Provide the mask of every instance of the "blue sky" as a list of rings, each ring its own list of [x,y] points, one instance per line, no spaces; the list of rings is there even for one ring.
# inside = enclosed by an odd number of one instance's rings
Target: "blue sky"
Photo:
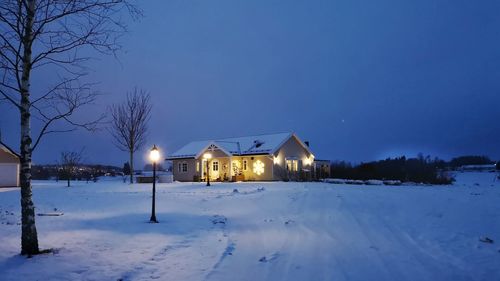
[[[138,22],[129,22],[130,32],[122,38],[124,49],[116,58],[97,56],[88,66],[93,70],[88,79],[99,82],[95,88],[104,94],[96,105],[82,114],[83,118],[103,112],[109,104],[122,101],[126,92],[137,86],[150,92],[154,103],[147,148],[156,142],[167,154],[191,140],[217,138],[294,130],[302,139],[310,141],[312,149],[319,158],[336,160],[365,161],[406,154],[412,156],[420,152],[446,158],[464,154],[484,154],[496,159],[500,158],[500,1],[379,0],[279,1],[262,0],[248,1],[139,1],[145,17]],[[87,162],[122,164],[128,157],[114,147],[107,131],[92,134],[82,131],[48,137],[34,154],[34,161],[40,163],[54,163],[62,150],[85,148]],[[1,103],[0,125],[4,141],[18,146],[19,123],[17,113]],[[33,87],[41,90],[54,73],[35,73]]]

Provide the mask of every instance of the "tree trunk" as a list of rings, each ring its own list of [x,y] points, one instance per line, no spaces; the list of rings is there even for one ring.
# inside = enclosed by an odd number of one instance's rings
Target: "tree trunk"
[[[22,249],[21,254],[26,255],[34,255],[39,253],[37,233],[35,222],[35,214],[34,205],[32,199],[31,172],[31,147],[30,126],[30,115],[29,111],[24,110],[25,106],[23,102],[23,109],[21,109],[21,146],[20,163],[21,167],[20,172],[21,196],[22,224],[22,234],[21,239]],[[27,98],[23,96],[23,100],[27,100]]]
[[[70,180],[71,178],[68,172],[67,185],[67,187],[70,187]]]
[[[27,0],[27,14],[25,26],[25,33],[22,39],[24,48],[23,57],[23,70],[21,80],[21,104],[20,108],[21,128],[20,165],[21,202],[22,224],[21,246],[22,246],[21,254],[26,255],[34,255],[39,253],[37,233],[35,222],[35,211],[32,199],[31,173],[32,141],[31,137],[30,110],[31,105],[30,100],[30,81],[32,46],[33,35],[32,30],[34,20],[35,4],[35,0]]]
[[[133,152],[130,152],[130,184],[133,184],[134,166],[133,161]]]

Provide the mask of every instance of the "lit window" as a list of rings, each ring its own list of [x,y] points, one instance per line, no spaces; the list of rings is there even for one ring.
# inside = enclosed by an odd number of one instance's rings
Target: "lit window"
[[[247,171],[248,167],[248,163],[247,160],[243,160],[243,170],[246,171]]]
[[[219,169],[219,162],[218,161],[214,161],[212,165],[213,167],[213,171],[218,171]]]
[[[297,160],[293,160],[287,159],[286,162],[286,166],[287,170],[291,172],[295,172],[298,171],[298,162]]]

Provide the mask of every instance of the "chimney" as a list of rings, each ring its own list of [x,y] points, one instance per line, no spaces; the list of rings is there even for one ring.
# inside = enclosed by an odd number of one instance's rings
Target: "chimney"
[[[304,143],[305,143],[308,148],[310,146],[309,141],[305,141]]]

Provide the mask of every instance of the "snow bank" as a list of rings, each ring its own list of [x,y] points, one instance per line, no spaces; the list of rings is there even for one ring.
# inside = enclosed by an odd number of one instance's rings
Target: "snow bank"
[[[402,183],[401,181],[397,180],[383,180],[385,181],[379,180],[367,180],[363,181],[363,180],[342,179],[335,179],[331,178],[333,179],[327,179],[323,180],[324,182],[334,184],[339,184],[360,185],[392,185],[392,186],[405,184],[403,185],[417,185],[414,183]]]

